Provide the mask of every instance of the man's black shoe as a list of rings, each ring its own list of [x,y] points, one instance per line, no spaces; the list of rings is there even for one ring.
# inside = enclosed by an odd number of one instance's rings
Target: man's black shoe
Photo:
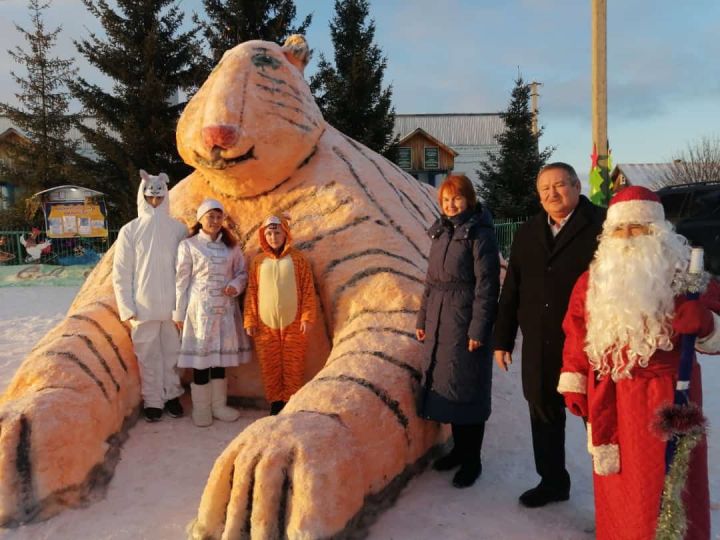
[[[145,421],[150,422],[156,422],[160,420],[162,416],[162,409],[158,408],[151,407],[147,407],[143,409],[143,413]]]
[[[482,470],[482,466],[480,461],[473,462],[466,462],[462,464],[460,468],[454,476],[452,483],[455,488],[464,488],[472,486],[481,474]]]
[[[460,466],[462,461],[460,453],[454,447],[451,452],[435,461],[432,465],[432,468],[437,471],[448,471]]]
[[[561,491],[548,489],[541,484],[523,493],[519,498],[519,502],[524,506],[528,508],[534,508],[541,507],[553,502],[565,501],[569,499],[569,490],[563,490]]]
[[[165,403],[165,410],[170,417],[174,418],[178,418],[184,416],[184,410],[178,398],[173,398]]]

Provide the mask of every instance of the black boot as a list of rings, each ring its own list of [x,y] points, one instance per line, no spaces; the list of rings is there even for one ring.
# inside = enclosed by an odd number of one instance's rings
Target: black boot
[[[148,422],[155,422],[160,421],[162,416],[163,410],[159,408],[149,407],[145,407],[143,410],[144,419]]]
[[[165,403],[164,408],[165,412],[172,418],[181,418],[184,414],[184,410],[178,398],[173,398]]]
[[[484,423],[473,425],[460,426],[462,432],[461,439],[462,443],[461,452],[462,461],[459,469],[453,478],[453,485],[457,488],[464,488],[472,486],[480,475],[482,471],[482,467],[480,454],[484,435]]]
[[[550,503],[566,501],[569,499],[569,488],[565,488],[557,489],[548,487],[541,482],[539,485],[523,493],[519,498],[520,503],[527,508],[535,508],[544,506]]]
[[[282,401],[275,401],[271,403],[270,414],[271,415],[276,415],[280,413],[286,404],[286,402]]]
[[[461,426],[452,423],[453,443],[453,448],[448,454],[440,458],[433,463],[432,468],[438,471],[449,471],[461,465],[462,458],[460,449],[462,445],[462,431]]]

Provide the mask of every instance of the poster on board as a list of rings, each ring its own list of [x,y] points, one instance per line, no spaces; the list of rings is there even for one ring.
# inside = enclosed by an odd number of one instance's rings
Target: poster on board
[[[86,237],[108,237],[105,203],[101,201],[92,203],[50,202],[45,202],[45,212],[47,223],[47,236],[51,238]]]

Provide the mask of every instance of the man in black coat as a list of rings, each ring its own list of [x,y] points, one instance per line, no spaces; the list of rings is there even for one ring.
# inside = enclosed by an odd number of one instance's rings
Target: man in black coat
[[[565,409],[562,397],[556,390],[561,366],[564,335],[561,327],[573,286],[592,260],[605,216],[605,210],[594,205],[580,193],[582,187],[575,171],[570,165],[558,162],[546,165],[538,174],[536,185],[543,210],[520,227],[513,241],[508,269],[501,293],[494,335],[495,359],[501,369],[507,370],[512,361],[511,355],[519,325],[522,332],[522,381],[524,395],[529,405],[535,465],[541,480],[538,485],[522,494],[519,500],[526,507],[536,507],[569,498],[570,478],[565,466]]]

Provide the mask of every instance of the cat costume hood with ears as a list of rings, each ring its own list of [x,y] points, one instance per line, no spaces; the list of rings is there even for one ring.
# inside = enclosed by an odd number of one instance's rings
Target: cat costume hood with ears
[[[168,190],[169,178],[166,173],[161,172],[157,175],[152,175],[141,169],[139,172],[141,180],[137,195],[138,217],[150,217],[159,213],[163,213],[169,217],[169,207]],[[157,208],[153,208],[145,199],[146,196],[157,197],[164,197],[161,203]]]

